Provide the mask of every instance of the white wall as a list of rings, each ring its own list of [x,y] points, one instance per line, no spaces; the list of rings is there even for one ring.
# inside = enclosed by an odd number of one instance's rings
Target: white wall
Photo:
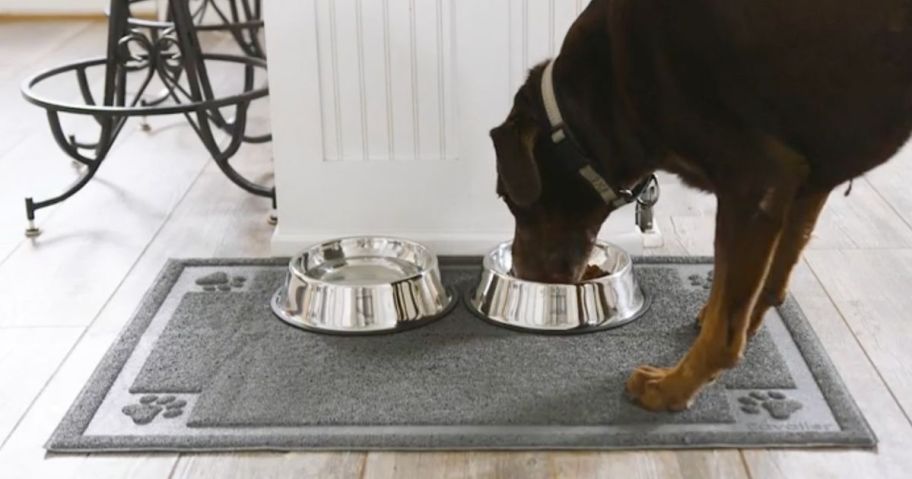
[[[56,14],[93,13],[102,12],[109,2],[106,0],[0,0],[0,13],[23,13]]]
[[[495,154],[487,130],[503,121],[528,67],[554,54],[570,24],[584,5],[584,0],[278,0],[265,2],[279,225],[272,240],[275,254],[290,254],[308,244],[336,237],[366,234],[398,236],[418,240],[441,254],[480,254],[513,235],[513,219],[495,192],[496,177]],[[636,231],[632,206],[614,214],[602,229],[604,237],[634,252],[642,250],[643,237]]]
[[[0,0],[0,14],[36,14],[59,15],[82,14],[101,14],[109,4],[109,0]],[[150,12],[154,11],[154,0],[137,5],[137,11]]]

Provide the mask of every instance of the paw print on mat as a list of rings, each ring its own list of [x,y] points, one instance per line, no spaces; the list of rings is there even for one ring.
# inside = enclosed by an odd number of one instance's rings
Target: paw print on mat
[[[788,399],[786,395],[780,392],[774,391],[766,392],[754,391],[745,396],[738,398],[742,411],[748,414],[760,414],[762,408],[766,410],[770,417],[779,420],[786,420],[803,407],[802,403],[792,399]]]
[[[688,277],[691,286],[697,287],[701,287],[707,290],[711,289],[713,280],[713,270],[711,270],[705,275],[693,274]]]
[[[203,277],[196,280],[196,284],[202,287],[204,291],[210,292],[219,291],[226,292],[241,288],[245,285],[247,278],[243,276],[238,276],[230,277],[226,272],[216,272]]]
[[[136,425],[146,425],[151,423],[160,414],[165,418],[171,419],[182,415],[187,402],[172,395],[166,395],[162,396],[154,395],[146,395],[141,397],[138,403],[128,405],[123,408],[122,412],[131,418]]]

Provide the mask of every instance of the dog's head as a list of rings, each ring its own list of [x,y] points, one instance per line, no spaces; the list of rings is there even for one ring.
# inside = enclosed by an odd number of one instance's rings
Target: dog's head
[[[537,66],[530,74],[526,82],[515,96],[513,108],[505,122],[490,132],[496,150],[498,179],[497,190],[515,218],[515,234],[513,248],[514,273],[520,278],[532,281],[559,283],[578,282],[582,276],[600,228],[611,211],[589,184],[573,171],[561,165],[550,138],[550,127],[542,101],[541,84],[543,66]]]

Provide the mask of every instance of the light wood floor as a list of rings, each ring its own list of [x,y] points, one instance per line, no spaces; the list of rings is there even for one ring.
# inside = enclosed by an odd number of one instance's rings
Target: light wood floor
[[[53,144],[41,111],[20,100],[17,83],[29,72],[67,60],[97,55],[103,48],[104,24],[89,22],[0,22],[0,478],[368,477],[510,477],[739,478],[794,477],[912,477],[912,346],[912,202],[912,149],[855,184],[852,196],[833,195],[808,253],[794,278],[793,291],[881,442],[877,452],[772,450],[640,451],[612,453],[501,453],[167,454],[47,456],[42,446],[168,257],[263,256],[269,255],[268,201],[246,195],[223,178],[189,128],[176,118],[155,121],[149,134],[131,122],[98,179],[71,200],[38,214],[44,234],[35,241],[25,240],[22,199],[29,193],[40,197],[56,191],[73,179],[75,172]],[[663,182],[667,194],[688,200],[660,203],[658,214],[668,244],[655,254],[712,254],[713,198],[686,191],[669,180]],[[240,160],[248,172],[269,179],[270,153],[267,146],[243,148]],[[224,47],[223,37],[209,40]]]

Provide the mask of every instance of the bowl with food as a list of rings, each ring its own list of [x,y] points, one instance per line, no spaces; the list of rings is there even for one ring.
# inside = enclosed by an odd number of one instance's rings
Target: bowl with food
[[[540,283],[519,279],[513,275],[512,254],[512,242],[502,243],[484,257],[481,277],[476,287],[468,292],[466,299],[469,308],[480,317],[497,325],[525,331],[561,334],[574,334],[600,331],[625,325],[640,317],[649,308],[649,299],[637,282],[631,256],[616,245],[599,241],[592,250],[582,282],[574,284]]]

